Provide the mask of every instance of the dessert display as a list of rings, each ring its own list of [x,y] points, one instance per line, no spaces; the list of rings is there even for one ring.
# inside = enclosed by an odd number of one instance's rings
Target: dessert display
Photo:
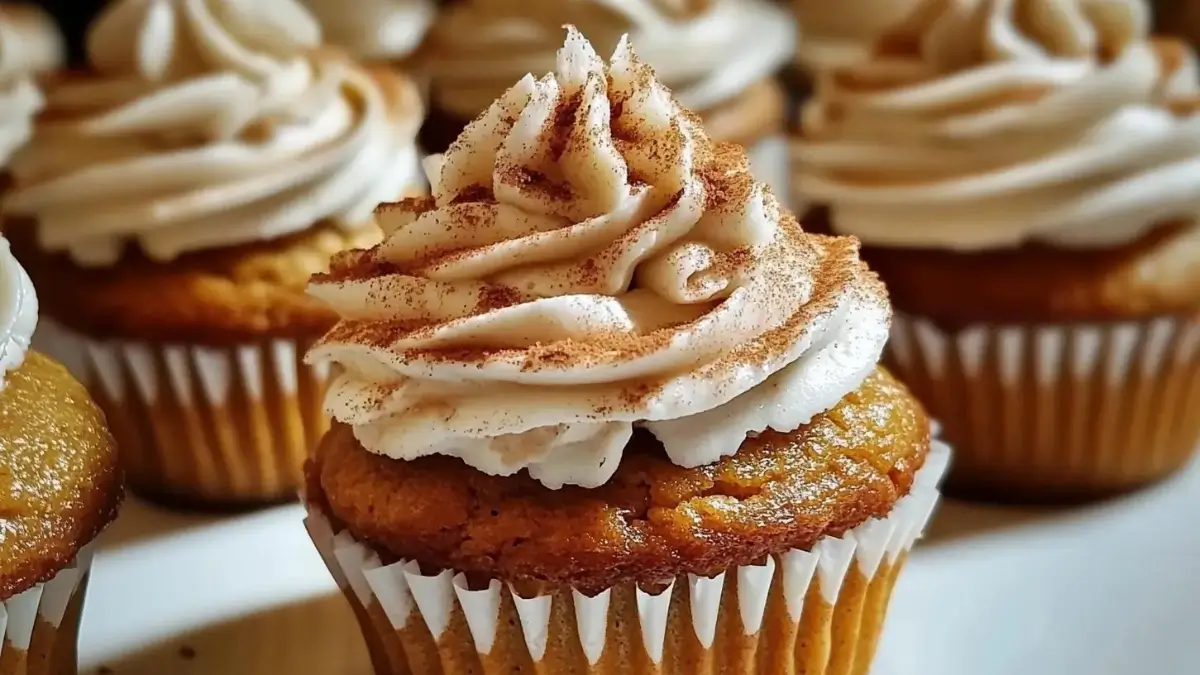
[[[552,70],[563,24],[575,25],[601,50],[610,51],[627,32],[634,46],[685,107],[700,114],[709,134],[717,140],[735,142],[748,149],[756,173],[782,197],[786,192],[786,110],[784,90],[772,75],[794,54],[795,27],[785,9],[762,0],[639,0],[619,4],[602,0],[523,2],[508,0],[465,0],[448,4],[437,19],[422,50],[421,63],[431,87],[430,117],[422,133],[429,151],[444,151],[466,126],[525,74]]]
[[[814,207],[804,220],[806,229],[827,229],[863,240],[864,256],[888,285],[897,311],[886,361],[945,426],[945,437],[958,449],[950,484],[964,494],[1017,500],[1080,499],[1134,488],[1170,474],[1190,460],[1200,439],[1200,136],[1200,100],[1194,55],[1182,42],[1150,36],[1148,5],[1138,0],[1039,2],[929,2],[881,40],[872,59],[833,72],[806,108],[796,157],[797,191]]]
[[[877,363],[887,337],[890,311],[885,289],[859,258],[856,240],[807,233],[751,171],[742,147],[709,139],[698,116],[684,109],[624,38],[606,62],[573,27],[550,75],[520,78],[427,167],[433,195],[380,206],[383,241],[369,250],[341,253],[310,290],[339,313],[341,321],[309,350],[306,360],[338,371],[325,400],[335,421],[307,467],[308,531],[356,611],[379,675],[406,673],[863,673],[869,669],[894,581],[933,507],[948,455],[920,404]]]
[[[425,191],[414,138],[424,111],[415,85],[395,71],[366,69],[321,43],[319,24],[296,0],[194,2],[121,0],[110,4],[92,26],[88,39],[89,71],[67,74],[46,91],[48,103],[31,142],[11,163],[16,185],[5,201],[6,226],[17,253],[38,286],[47,318],[38,338],[80,376],[109,417],[134,490],[163,500],[207,506],[229,506],[292,498],[307,451],[328,425],[319,403],[327,373],[300,363],[305,347],[333,324],[337,316],[303,292],[309,275],[325,270],[332,254],[379,240],[373,210],[379,202]]]
[[[427,30],[434,20],[437,10],[435,0],[309,0],[305,3],[321,23],[325,38],[329,43],[341,47],[354,57],[363,61],[392,63],[405,62],[419,46]]]
[[[62,675],[76,672],[76,642],[94,538],[114,519],[124,494],[115,444],[106,427],[104,417],[84,389],[63,367],[29,347],[38,319],[38,301],[29,277],[11,254],[7,241],[0,237],[0,675]]]

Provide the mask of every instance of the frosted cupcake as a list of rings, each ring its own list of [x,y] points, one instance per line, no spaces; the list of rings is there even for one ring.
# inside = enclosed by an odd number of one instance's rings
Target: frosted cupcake
[[[1135,0],[1048,3],[979,1],[965,3],[926,2],[907,24],[885,39],[872,61],[836,74],[806,110],[796,186],[806,200],[825,206],[805,223],[857,236],[867,245],[865,256],[888,284],[897,310],[889,358],[895,370],[945,424],[946,437],[960,449],[951,479],[960,491],[1012,499],[1076,498],[1129,489],[1169,474],[1189,460],[1200,438],[1200,143],[1200,111],[1194,58],[1183,44],[1148,37],[1148,8]]]
[[[34,76],[61,66],[65,58],[62,38],[52,19],[36,7],[26,5],[0,4],[0,167],[6,167],[0,173],[0,188],[8,185],[7,166],[13,154],[28,141],[32,134],[34,117],[41,108],[44,101]]]
[[[608,64],[572,29],[553,75],[523,78],[465,130],[441,161],[429,163],[434,196],[381,207],[384,242],[369,251],[343,254],[310,290],[336,308],[343,318],[308,354],[309,361],[338,367],[326,401],[337,421],[308,466],[309,530],[360,618],[378,673],[689,673],[867,672],[893,584],[933,505],[947,450],[931,440],[928,418],[906,390],[875,365],[889,330],[885,289],[860,260],[853,239],[807,235],[764,186],[754,180],[741,147],[712,141],[623,40]]]
[[[338,46],[362,61],[398,64],[409,58],[421,43],[426,31],[435,19],[438,5],[432,0],[306,0],[307,5],[321,23],[325,39],[330,43]]]
[[[121,445],[133,488],[152,496],[215,506],[284,499],[295,493],[305,453],[328,425],[319,403],[326,376],[299,363],[306,345],[332,325],[336,315],[304,294],[305,283],[335,252],[379,241],[373,207],[422,186],[414,137],[423,111],[414,85],[393,72],[370,72],[321,45],[318,23],[294,0],[256,3],[123,0],[112,4],[94,25],[89,40],[90,72],[69,77],[48,91],[48,108],[32,142],[13,162],[17,186],[5,205],[16,249],[39,286],[46,312],[53,321],[46,343],[74,367],[106,412]]]
[[[597,0],[573,1],[466,0],[450,4],[440,15],[424,47],[422,63],[431,84],[431,113],[423,134],[429,151],[443,151],[471,120],[487,109],[510,85],[528,73],[543,73],[552,70],[563,24],[577,25],[590,41],[609,51],[626,32],[634,45],[685,107],[700,114],[708,132],[715,140],[735,142],[747,148],[756,171],[782,197],[786,188],[786,151],[782,136],[786,125],[785,96],[772,75],[791,58],[794,46],[794,25],[786,11],[763,0],[641,0],[619,3]]]
[[[86,391],[62,366],[28,348],[38,319],[38,301],[29,278],[11,254],[7,241],[0,237],[0,675],[57,675],[76,672],[75,647],[91,557],[90,543],[115,517],[124,493],[115,445],[102,414],[89,398]]]

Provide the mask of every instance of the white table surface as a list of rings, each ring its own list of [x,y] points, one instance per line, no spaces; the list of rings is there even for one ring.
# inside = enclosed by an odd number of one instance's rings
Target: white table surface
[[[947,502],[943,506],[926,541],[919,546],[897,588],[886,634],[874,671],[877,675],[1190,675],[1200,673],[1200,606],[1200,465],[1180,477],[1133,496],[1086,508],[1035,511]],[[299,506],[281,507],[254,514],[221,518],[176,515],[133,501],[106,537],[96,564],[80,649],[84,673],[211,675],[371,675],[355,624],[303,530]]]

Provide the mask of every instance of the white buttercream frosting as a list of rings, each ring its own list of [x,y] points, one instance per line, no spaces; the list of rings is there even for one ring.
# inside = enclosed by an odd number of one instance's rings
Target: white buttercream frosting
[[[38,321],[38,301],[30,278],[11,252],[8,241],[0,236],[0,389],[4,389],[4,374],[22,365]]]
[[[786,11],[764,0],[715,0],[701,2],[657,0],[545,0],[528,3],[494,3],[470,0],[449,6],[433,29],[426,60],[438,106],[467,120],[476,117],[524,74],[553,70],[563,24],[577,25],[592,43],[609,50],[626,32],[641,57],[655,69],[660,79],[688,109],[704,111],[739,95],[747,86],[767,77],[790,59],[795,43],[795,25]]]
[[[49,92],[48,119],[12,166],[18,186],[7,202],[7,211],[37,217],[41,244],[49,250],[66,250],[82,265],[106,265],[118,260],[127,241],[136,240],[151,259],[168,260],[185,252],[278,237],[327,221],[348,229],[373,226],[372,210],[379,202],[394,199],[419,176],[414,138],[422,114],[415,85],[392,75],[375,76],[335,52],[321,48],[318,22],[295,0],[121,0],[110,5],[93,26],[87,45],[94,73],[64,82]]]
[[[325,37],[330,43],[342,47],[355,57],[370,60],[392,60],[407,57],[417,48],[435,18],[437,10],[434,0],[306,0],[308,6],[321,23]]]
[[[14,152],[25,144],[33,133],[33,118],[43,105],[43,97],[33,75],[59,67],[65,58],[62,38],[54,21],[37,7],[22,5],[0,5],[0,165],[6,165]]]
[[[921,0],[790,0],[799,23],[800,39],[798,45],[798,59],[809,70],[819,73],[831,68],[848,65],[865,58],[869,55],[875,40],[888,29],[903,21]]]
[[[1194,55],[1182,44],[1148,39],[1148,9],[1139,0],[957,0],[925,3],[907,24],[886,38],[871,61],[839,71],[822,86],[803,114],[804,141],[797,147],[797,188],[804,200],[830,205],[834,228],[871,244],[969,250],[1013,246],[1032,240],[1068,247],[1105,247],[1130,242],[1166,220],[1194,218],[1200,211],[1200,119]]]
[[[456,456],[485,473],[508,475],[524,469],[550,487],[602,485],[615,471],[636,424],[653,433],[676,464],[692,468],[734,453],[748,435],[768,429],[790,432],[840,401],[874,368],[888,333],[889,308],[882,288],[858,258],[855,241],[806,235],[763,185],[754,181],[741,148],[710,143],[694,115],[685,113],[623,40],[608,66],[573,29],[552,76],[522,79],[468,127],[440,162],[429,162],[433,196],[380,209],[385,241],[370,252],[345,255],[309,289],[336,309],[344,319],[308,353],[309,362],[334,362],[342,372],[331,385],[325,404],[335,418],[352,426],[366,449],[404,460],[437,453]]]

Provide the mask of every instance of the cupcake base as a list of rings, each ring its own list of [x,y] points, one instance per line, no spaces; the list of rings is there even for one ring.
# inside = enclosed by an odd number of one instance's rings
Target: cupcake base
[[[543,674],[714,675],[721,673],[822,675],[867,673],[878,642],[890,594],[912,544],[919,537],[933,509],[950,450],[936,441],[912,488],[887,517],[870,521],[837,538],[825,537],[810,551],[795,550],[732,569],[711,578],[687,575],[647,588],[621,584],[590,597],[574,589],[562,588],[548,592],[506,586],[499,581],[470,579],[449,569],[433,575],[412,560],[385,565],[374,551],[345,531],[337,532],[321,506],[311,503],[306,524],[314,542],[353,607],[366,637],[377,675],[498,675],[516,672]]]
[[[1200,445],[1200,317],[1164,317],[1147,320],[1090,324],[976,325],[958,330],[945,330],[927,319],[897,313],[885,363],[944,424],[944,437],[956,447],[955,467],[948,480],[947,492],[973,497],[1028,502],[1077,501],[1131,490],[1168,476],[1189,461]]]
[[[327,374],[301,363],[307,343],[282,339],[217,348],[194,345],[139,343],[93,340],[45,320],[36,338],[47,351],[65,364],[84,383],[105,415],[120,448],[129,486],[140,495],[170,505],[204,508],[237,508],[292,499],[302,479],[302,466],[310,449],[329,426],[320,404]]]
[[[51,580],[12,597],[0,604],[0,675],[72,675],[77,672],[77,643],[91,556],[86,550],[80,554],[74,564],[61,572]]]

